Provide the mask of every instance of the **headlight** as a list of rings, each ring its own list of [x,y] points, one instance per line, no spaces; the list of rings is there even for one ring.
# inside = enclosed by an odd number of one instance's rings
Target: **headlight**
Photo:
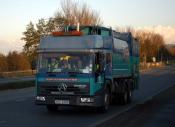
[[[43,101],[45,101],[45,97],[41,96],[36,96],[36,100]]]
[[[80,98],[80,101],[83,103],[90,103],[94,102],[94,99],[89,97],[85,98],[87,97],[82,97],[84,98]]]

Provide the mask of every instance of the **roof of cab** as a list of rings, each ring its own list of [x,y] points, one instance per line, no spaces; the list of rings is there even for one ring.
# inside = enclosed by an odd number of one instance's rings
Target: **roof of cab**
[[[102,37],[98,35],[84,36],[67,36],[55,37],[51,35],[50,36],[46,36],[41,38],[39,46],[39,50],[55,50],[72,49],[90,49],[99,48],[103,48],[103,39]]]

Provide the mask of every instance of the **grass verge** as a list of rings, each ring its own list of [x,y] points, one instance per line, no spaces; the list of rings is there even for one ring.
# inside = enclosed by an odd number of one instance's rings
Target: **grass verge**
[[[19,89],[23,88],[32,87],[35,85],[35,81],[24,81],[20,82],[16,82],[3,84],[0,85],[0,91],[4,90],[15,89]]]
[[[36,70],[27,70],[25,71],[18,71],[4,72],[0,72],[0,78],[6,78],[19,77],[30,76],[34,76],[36,74]]]

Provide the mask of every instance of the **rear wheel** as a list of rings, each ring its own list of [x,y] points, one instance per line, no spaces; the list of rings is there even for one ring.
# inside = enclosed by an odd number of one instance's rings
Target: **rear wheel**
[[[120,94],[120,104],[124,105],[127,104],[128,100],[128,92],[125,90],[124,92]]]
[[[52,112],[57,111],[58,107],[55,105],[48,105],[46,106],[48,111]]]
[[[128,89],[128,103],[131,103],[132,101],[132,90],[130,89]]]
[[[119,84],[122,90],[121,89],[121,93],[119,93],[119,100],[120,104],[124,105],[128,103],[129,98],[130,94],[129,96],[130,92],[127,90],[129,90],[128,83],[129,85],[128,80],[122,79],[121,79],[119,83],[121,84]]]
[[[125,104],[130,103],[132,99],[132,95],[131,82],[130,80],[126,80],[123,82],[124,88],[123,94],[122,92],[121,95],[121,104]]]
[[[115,85],[117,90],[118,89],[121,91],[116,92],[115,95],[113,99],[113,103],[116,104],[120,104],[124,105],[131,102],[132,98],[132,91],[131,86],[130,82],[131,84],[130,80],[122,79],[117,79],[119,80],[115,80]]]

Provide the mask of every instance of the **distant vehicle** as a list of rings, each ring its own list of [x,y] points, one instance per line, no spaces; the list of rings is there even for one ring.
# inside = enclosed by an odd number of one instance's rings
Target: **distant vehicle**
[[[42,37],[39,45],[38,54],[38,62],[36,80],[36,96],[35,103],[38,105],[46,105],[48,110],[53,111],[57,110],[58,106],[62,105],[75,106],[85,106],[94,107],[103,112],[107,111],[111,102],[118,102],[123,104],[127,104],[131,101],[132,91],[138,88],[139,72],[139,45],[137,41],[132,37],[131,33],[122,33],[116,32],[110,28],[95,26],[81,26],[76,30],[76,26],[69,26],[65,31],[57,32],[53,32],[52,35]]]

